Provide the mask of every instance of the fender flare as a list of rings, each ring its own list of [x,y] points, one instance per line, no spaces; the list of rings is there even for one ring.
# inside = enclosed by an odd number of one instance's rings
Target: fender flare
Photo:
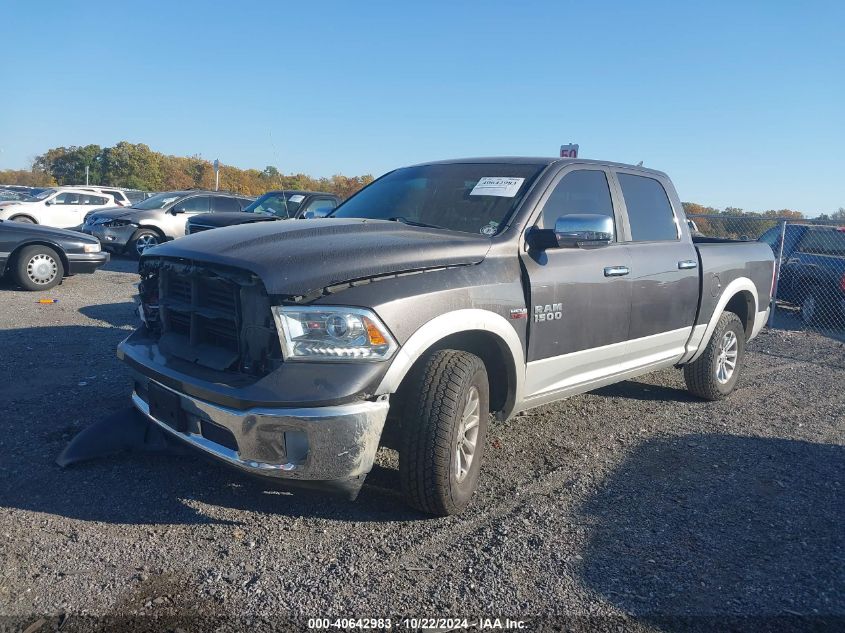
[[[35,225],[40,225],[37,218],[33,215],[29,213],[25,212],[20,212],[18,213],[10,213],[9,221],[15,221],[11,218],[24,217],[29,218]]]
[[[393,393],[397,390],[408,372],[427,350],[447,336],[456,333],[474,331],[484,331],[493,334],[503,342],[509,351],[516,368],[515,402],[520,402],[523,387],[525,362],[522,342],[513,326],[502,316],[489,310],[477,309],[459,309],[435,317],[416,330],[395,355],[388,370],[375,391],[377,395]]]
[[[696,345],[696,331],[700,326],[693,329],[693,334],[687,347],[688,351],[681,363],[690,363],[698,359],[703,353],[715,329],[719,319],[728,303],[740,292],[747,291],[752,295],[754,303],[754,311],[749,315],[749,319],[758,319],[759,301],[757,289],[754,283],[748,277],[739,277],[728,284],[723,291],[706,327]],[[696,351],[691,352],[691,348]]]

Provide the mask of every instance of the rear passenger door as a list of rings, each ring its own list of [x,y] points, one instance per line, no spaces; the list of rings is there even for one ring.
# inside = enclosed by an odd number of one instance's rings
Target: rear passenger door
[[[606,169],[574,165],[563,169],[540,201],[540,211],[534,226],[539,229],[553,229],[557,218],[573,214],[596,214],[614,217],[616,236],[611,244],[597,247],[529,249],[520,256],[530,283],[528,363],[526,374],[526,397],[540,399],[588,384],[614,373],[626,350],[631,294],[627,271],[630,267],[630,256],[620,232],[621,224],[614,210],[612,187]]]
[[[681,213],[670,200],[678,199],[669,181],[639,172],[620,169],[614,173],[624,206],[628,238],[627,247],[631,262],[631,306],[628,356],[631,363],[662,362],[676,354],[681,358],[695,319],[699,298],[699,276],[697,251],[689,239],[686,223],[679,220]]]

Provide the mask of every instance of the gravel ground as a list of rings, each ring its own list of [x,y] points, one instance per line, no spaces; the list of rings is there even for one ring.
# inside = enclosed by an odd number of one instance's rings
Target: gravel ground
[[[0,629],[19,630],[46,618],[35,630],[108,628],[102,616],[139,616],[112,628],[175,629],[176,615],[184,632],[232,624],[304,628],[307,617],[506,617],[527,619],[532,630],[563,622],[588,628],[664,630],[679,616],[688,626],[718,624],[733,616],[745,628],[782,615],[776,626],[845,626],[845,596],[845,351],[841,343],[799,332],[765,332],[749,346],[748,363],[736,393],[727,401],[705,404],[686,395],[681,372],[668,370],[544,407],[492,426],[480,490],[468,512],[458,518],[430,519],[405,508],[399,496],[395,454],[385,450],[357,502],[282,492],[194,456],[135,454],[60,469],[53,462],[68,440],[91,422],[128,408],[128,374],[114,356],[115,345],[133,328],[134,262],[118,259],[93,275],[75,277],[47,293],[22,293],[5,281],[0,286],[0,408],[4,415],[0,446],[0,605]],[[37,305],[40,297],[58,298],[58,304]]]

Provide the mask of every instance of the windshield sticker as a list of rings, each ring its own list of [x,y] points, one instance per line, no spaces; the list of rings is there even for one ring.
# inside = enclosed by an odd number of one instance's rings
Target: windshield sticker
[[[486,196],[509,197],[514,197],[518,191],[525,179],[521,177],[482,177],[477,183],[470,193],[471,196]]]
[[[495,235],[498,230],[498,223],[492,220],[490,223],[484,226],[480,229],[480,233],[484,235],[489,236]]]
[[[303,199],[304,201],[304,195],[297,194],[288,197],[287,200],[290,203],[298,203],[302,202]]]

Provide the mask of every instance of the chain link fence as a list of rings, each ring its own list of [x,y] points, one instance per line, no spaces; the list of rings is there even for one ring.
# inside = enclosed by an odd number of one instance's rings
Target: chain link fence
[[[769,323],[770,327],[791,330],[811,330],[845,342],[845,223],[801,219],[739,215],[688,215],[693,234],[705,236],[764,242],[772,248],[776,260],[775,300]]]

